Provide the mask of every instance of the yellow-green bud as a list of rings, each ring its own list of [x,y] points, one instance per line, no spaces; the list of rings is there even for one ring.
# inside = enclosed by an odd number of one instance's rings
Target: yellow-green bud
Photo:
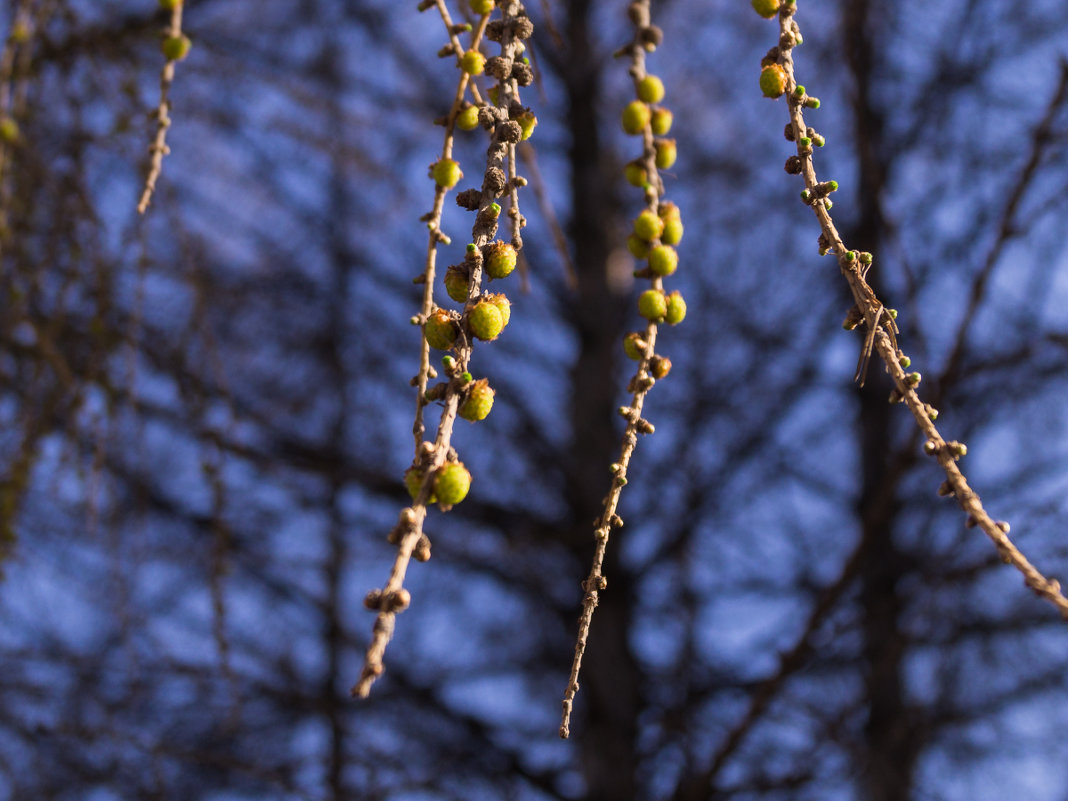
[[[751,0],[751,5],[758,15],[766,19],[771,19],[776,15],[781,5],[780,0]]]
[[[638,305],[639,312],[641,316],[651,321],[658,322],[664,318],[667,312],[667,299],[662,290],[654,289],[650,289],[642,293],[639,298]]]
[[[663,99],[665,90],[662,80],[654,75],[647,75],[638,82],[637,93],[639,99],[647,103],[658,103]]]
[[[627,134],[636,135],[641,134],[651,121],[651,110],[647,104],[638,100],[629,103],[625,108],[622,115],[622,125],[623,129]]]
[[[676,290],[666,297],[666,309],[664,317],[665,321],[670,325],[676,325],[685,319],[687,307],[685,301],[680,292]]]
[[[489,247],[485,263],[485,271],[491,278],[500,279],[507,277],[515,269],[517,261],[517,254],[514,247],[509,243],[497,240]]]
[[[658,107],[652,110],[651,122],[651,126],[653,134],[659,136],[665,135],[670,131],[673,121],[673,114],[668,108]]]
[[[165,58],[169,61],[178,61],[184,59],[188,54],[192,44],[191,40],[186,35],[167,37],[163,42],[161,48]]]
[[[511,313],[510,309],[511,303],[505,294],[500,293],[486,295],[484,299],[489,302],[495,305],[500,313],[503,326],[506,327],[510,321],[510,317]]]
[[[662,244],[675,246],[680,242],[684,232],[684,228],[680,217],[676,216],[665,219],[664,229],[660,237]]]
[[[520,125],[521,131],[521,140],[529,139],[533,132],[538,122],[536,116],[531,112],[527,111],[519,115],[515,121]]]
[[[624,176],[630,185],[641,188],[647,184],[648,180],[647,172],[645,168],[640,162],[633,161],[624,166]]]
[[[634,221],[633,228],[635,235],[646,241],[651,241],[660,237],[663,231],[664,225],[664,221],[656,214],[648,210],[643,210]]]
[[[629,252],[637,259],[644,259],[648,257],[649,253],[649,243],[632,233],[626,240],[626,245]]]
[[[641,332],[630,332],[624,338],[623,345],[626,356],[635,361],[640,361],[644,354],[646,343]]]
[[[496,304],[487,300],[482,300],[472,307],[468,314],[468,325],[473,336],[484,341],[493,341],[498,337],[504,326],[502,315]]]
[[[480,421],[487,417],[493,406],[495,391],[490,387],[487,379],[481,379],[469,385],[466,397],[458,410],[459,417],[469,421]]]
[[[465,72],[471,75],[479,75],[483,73],[486,61],[485,57],[481,52],[472,49],[465,52],[460,59],[460,68]]]
[[[474,130],[478,125],[478,118],[479,110],[477,106],[473,105],[467,105],[456,117],[456,124],[461,130],[468,131]]]
[[[444,282],[448,296],[454,301],[462,303],[466,301],[469,290],[469,275],[464,267],[456,266],[450,266],[446,272],[444,278]]]
[[[444,158],[431,165],[430,171],[430,175],[439,187],[448,189],[452,188],[463,178],[463,174],[458,163],[454,159]]]
[[[444,464],[437,472],[435,479],[434,487],[438,502],[443,505],[450,506],[461,502],[468,494],[471,482],[471,475],[461,462]]]
[[[159,6],[163,9],[168,11],[172,11],[176,8],[182,4],[182,0],[159,0]]]
[[[457,326],[451,315],[445,309],[436,309],[428,318],[424,327],[424,334],[429,346],[439,350],[449,350],[457,338],[459,331]]]
[[[473,13],[481,16],[490,13],[494,7],[494,0],[469,0],[469,5]]]
[[[672,274],[676,271],[678,264],[678,255],[676,250],[672,247],[665,245],[658,245],[650,249],[648,257],[649,268],[656,274],[662,276],[667,276]]]
[[[412,499],[416,499],[418,495],[425,477],[425,472],[413,465],[406,470],[404,476],[405,485]],[[432,491],[430,496],[427,500],[428,503],[433,503],[438,500]]]
[[[761,72],[759,82],[762,93],[767,97],[774,99],[783,95],[786,89],[787,79],[785,70],[779,64],[771,64],[763,68]]]
[[[654,143],[655,149],[655,162],[658,169],[670,169],[675,163],[677,159],[676,139],[659,139]]]

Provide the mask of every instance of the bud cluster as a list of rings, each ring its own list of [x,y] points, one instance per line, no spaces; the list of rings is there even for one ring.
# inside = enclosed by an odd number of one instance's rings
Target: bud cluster
[[[595,551],[591,572],[583,584],[585,592],[570,680],[564,696],[560,735],[565,738],[569,735],[570,715],[578,684],[581,662],[599,592],[607,583],[601,571],[610,531],[623,523],[616,511],[622,489],[628,483],[627,469],[639,435],[650,435],[655,431],[653,424],[641,416],[645,396],[657,380],[665,378],[671,370],[671,360],[654,352],[659,323],[677,325],[686,317],[686,304],[679,291],[666,292],[662,281],[678,270],[679,258],[676,248],[685,232],[678,206],[665,200],[660,171],[672,168],[677,158],[676,140],[667,138],[673,121],[672,111],[662,104],[667,93],[662,78],[645,71],[645,56],[660,45],[664,33],[650,22],[649,0],[633,0],[628,7],[628,15],[635,28],[634,40],[616,54],[629,56],[635,96],[623,109],[621,123],[624,134],[642,137],[642,155],[624,166],[624,176],[628,183],[643,190],[645,207],[634,219],[626,244],[630,253],[646,265],[634,272],[635,277],[649,279],[651,285],[638,295],[638,312],[647,321],[645,330],[626,333],[622,347],[627,357],[638,362],[638,369],[626,388],[632,397],[629,405],[618,408],[627,425],[622,442],[620,458],[610,466],[612,479],[602,515],[595,521]]]
[[[516,171],[516,145],[532,135],[538,120],[520,101],[519,88],[533,82],[533,70],[524,54],[534,26],[518,0],[467,0],[470,10],[479,17],[478,25],[453,24],[444,1],[421,0],[418,10],[439,9],[449,40],[437,53],[442,58],[454,57],[459,82],[449,114],[439,121],[447,129],[441,155],[427,170],[435,186],[434,207],[423,219],[429,232],[426,268],[414,281],[424,286],[422,312],[411,319],[422,328],[421,369],[412,382],[418,389],[415,426],[416,454],[403,479],[414,504],[403,511],[388,540],[399,547],[390,583],[384,589],[372,591],[369,606],[380,614],[354,695],[367,695],[374,680],[384,671],[382,656],[392,628],[392,616],[408,606],[409,597],[400,585],[408,558],[424,561],[430,556],[430,539],[422,529],[428,504],[437,503],[443,512],[467,498],[473,478],[450,443],[456,417],[473,422],[484,420],[492,410],[495,393],[485,378],[475,379],[468,370],[474,341],[492,342],[498,338],[511,320],[511,303],[504,293],[486,291],[482,281],[506,280],[517,268],[525,220],[519,210],[517,190],[527,183]],[[456,193],[457,205],[475,214],[471,237],[462,262],[449,266],[442,279],[447,297],[463,307],[455,311],[438,305],[434,300],[435,268],[438,246],[452,243],[440,229],[444,196],[464,180],[464,171],[453,153],[453,132],[484,129],[489,141],[481,187],[468,187]],[[423,408],[438,401],[444,406],[433,441],[424,440]],[[512,229],[509,242],[496,238],[505,195]],[[430,387],[427,381],[440,375],[430,364],[430,350],[441,351],[442,381]],[[500,44],[498,56],[483,54],[483,38]],[[476,81],[495,79],[483,96]],[[470,33],[470,41],[465,48],[458,37]]]

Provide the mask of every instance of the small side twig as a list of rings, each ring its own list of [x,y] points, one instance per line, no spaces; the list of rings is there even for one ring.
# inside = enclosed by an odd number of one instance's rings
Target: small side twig
[[[187,57],[191,43],[189,38],[182,33],[183,0],[161,0],[161,5],[172,13],[162,46],[165,62],[161,70],[160,85],[160,102],[152,113],[157,123],[156,132],[149,149],[151,155],[149,169],[137,209],[140,214],[145,213],[152,199],[162,168],[163,157],[170,151],[166,143],[167,132],[171,124],[169,95],[175,72],[176,62]]]

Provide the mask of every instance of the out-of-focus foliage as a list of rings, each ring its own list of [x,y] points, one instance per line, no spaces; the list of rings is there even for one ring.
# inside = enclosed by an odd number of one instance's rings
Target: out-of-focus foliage
[[[666,42],[648,61],[665,83],[680,157],[665,182],[686,219],[677,278],[690,314],[658,344],[675,365],[645,406],[657,433],[641,440],[614,538],[570,743],[555,734],[595,515],[618,445],[623,333],[638,326],[625,233],[639,203],[621,178],[633,146],[617,127],[630,79],[610,55],[628,36],[624,4],[584,0],[531,5],[538,128],[527,158],[526,293],[512,290],[512,325],[474,361],[498,392],[488,420],[459,426],[455,444],[475,477],[470,498],[448,515],[429,518],[435,557],[408,574],[412,596],[370,701],[349,700],[371,622],[360,600],[384,579],[393,554],[384,537],[405,501],[419,333],[408,321],[418,308],[430,180],[456,69],[440,58],[441,20],[407,2],[190,0],[183,26],[195,45],[175,76],[169,153],[149,214],[136,215],[158,89],[163,14],[153,2],[31,0],[31,58],[10,86],[25,99],[5,170],[7,222],[0,251],[0,507],[6,538],[0,606],[0,797],[74,799],[966,799],[1065,798],[1068,631],[935,490],[941,478],[876,374],[863,393],[850,384],[860,340],[838,326],[849,305],[834,263],[816,256],[816,227],[783,166],[785,106],[760,97],[758,61],[777,36],[743,1],[653,3]],[[1068,108],[1057,108],[1049,137],[1032,136],[1058,86],[1064,22],[1059,2],[799,2],[798,76],[824,103],[811,117],[828,143],[818,154],[821,176],[838,180],[834,211],[850,246],[875,252],[876,279],[949,435],[969,442],[968,478],[1040,567],[1064,573],[1068,260],[1062,233],[1066,201]],[[734,747],[729,737],[791,648],[787,674]],[[449,203],[442,228],[454,238],[445,260],[460,261],[471,216]],[[480,131],[461,134],[456,156],[477,177],[486,147]],[[959,330],[986,264],[992,264],[955,358]],[[554,246],[553,216],[561,222],[568,259]],[[1040,161],[1017,193],[1030,152]]]

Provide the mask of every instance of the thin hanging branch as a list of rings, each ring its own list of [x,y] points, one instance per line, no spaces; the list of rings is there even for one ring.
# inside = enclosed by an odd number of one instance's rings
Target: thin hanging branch
[[[495,6],[493,0],[471,0],[472,9],[481,15],[477,27],[453,23],[444,0],[424,0],[419,9],[438,8],[450,40],[438,55],[455,57],[461,74],[448,116],[444,120],[446,134],[441,157],[429,169],[437,187],[432,211],[423,217],[430,233],[424,272],[414,280],[424,285],[422,312],[411,320],[422,327],[420,370],[412,382],[418,389],[414,427],[415,457],[404,478],[414,502],[402,511],[388,538],[398,549],[386,587],[369,592],[364,603],[377,614],[361,675],[351,691],[354,696],[367,697],[374,681],[384,672],[383,655],[394,630],[396,615],[410,604],[410,593],[402,586],[410,560],[426,561],[430,556],[430,541],[423,529],[428,504],[437,502],[443,512],[465,498],[472,478],[450,443],[457,416],[474,422],[485,418],[492,407],[494,393],[485,379],[475,381],[468,370],[475,340],[491,341],[497,338],[510,319],[510,302],[504,294],[485,292],[482,279],[504,279],[515,269],[525,223],[518,204],[518,189],[528,182],[517,174],[515,145],[531,135],[537,119],[520,101],[519,87],[531,84],[534,75],[523,53],[534,28],[518,0],[507,0]],[[454,129],[470,130],[482,126],[490,137],[481,189],[468,189],[456,194],[457,205],[477,213],[463,263],[451,266],[445,276],[446,291],[452,299],[465,305],[461,313],[436,306],[433,295],[438,245],[452,241],[439,229],[444,195],[464,177],[452,154]],[[444,406],[433,442],[424,440],[423,408],[436,400]],[[511,242],[496,241],[501,208],[496,200],[508,195]],[[449,352],[441,359],[446,380],[428,389],[428,382],[438,374],[429,362],[430,347]],[[484,72],[497,79],[486,104],[469,78]],[[483,37],[500,44],[500,55],[487,60],[479,50]],[[471,31],[471,46],[464,51],[457,35]],[[490,22],[490,14],[499,7],[501,18]],[[463,99],[470,90],[474,105]]]
[[[171,125],[169,92],[174,78],[176,63],[187,56],[191,46],[191,40],[182,32],[182,19],[184,0],[160,0],[160,6],[171,12],[170,22],[161,46],[165,59],[160,78],[160,101],[153,113],[157,123],[156,132],[149,150],[151,156],[149,169],[137,209],[140,214],[145,213],[151,201],[162,167],[163,158],[169,151],[166,141],[167,131]]]
[[[939,495],[954,497],[967,516],[967,526],[980,528],[993,542],[1001,559],[1021,572],[1028,587],[1052,604],[1068,619],[1068,602],[1057,580],[1046,577],[1026,558],[1009,538],[1009,524],[990,517],[977,494],[970,487],[957,462],[968,450],[962,442],[944,440],[934,424],[938,411],[922,401],[916,391],[921,379],[920,372],[907,372],[912,360],[900,350],[897,343],[896,311],[883,305],[865,279],[873,259],[871,254],[846,249],[829,213],[832,204],[828,196],[839,188],[835,181],[820,182],[816,175],[813,158],[814,147],[822,146],[825,140],[804,121],[804,109],[819,107],[819,100],[808,95],[804,87],[796,83],[792,51],[803,40],[795,16],[797,1],[755,0],[754,7],[766,17],[778,17],[780,31],[779,42],[763,59],[760,81],[761,89],[767,97],[787,96],[790,121],[785,130],[786,138],[796,144],[797,152],[786,161],[786,172],[802,175],[805,187],[801,194],[802,202],[811,207],[821,227],[820,253],[833,253],[856,303],[846,320],[846,328],[866,327],[867,334],[855,379],[863,384],[868,359],[873,351],[879,355],[895,386],[890,402],[905,402],[925,437],[924,451],[938,461],[948,478],[939,489]]]
[[[683,227],[677,205],[664,201],[664,187],[658,170],[671,168],[676,158],[675,140],[664,138],[671,128],[672,113],[660,104],[665,93],[661,79],[646,72],[645,55],[661,44],[662,31],[650,21],[650,0],[634,0],[627,10],[635,29],[634,40],[616,54],[628,57],[637,98],[624,109],[622,122],[625,133],[642,136],[643,148],[641,157],[627,164],[625,171],[628,182],[644,189],[645,208],[634,221],[634,232],[626,243],[635,258],[647,260],[647,266],[635,272],[635,277],[648,278],[652,285],[639,296],[638,311],[647,321],[644,332],[632,332],[624,339],[624,351],[639,364],[626,389],[632,395],[630,404],[619,408],[620,415],[626,420],[619,459],[609,467],[614,477],[600,517],[595,521],[595,551],[589,575],[582,584],[584,595],[571,671],[563,702],[560,738],[568,738],[574,700],[579,688],[578,678],[600,592],[608,585],[602,569],[611,530],[624,524],[617,511],[622,489],[627,483],[627,471],[640,434],[652,434],[655,426],[641,416],[646,395],[658,379],[666,377],[671,368],[671,361],[654,353],[660,322],[676,325],[684,319],[687,308],[680,292],[665,293],[662,279],[677,270],[678,257],[674,247],[682,237]]]
[[[17,121],[24,111],[25,99],[25,78],[29,73],[29,63],[31,52],[30,42],[33,26],[29,0],[19,0],[12,14],[12,25],[0,53],[0,248],[4,244],[3,239],[7,234],[7,216],[10,203],[10,185],[8,179],[13,152],[23,138]]]

